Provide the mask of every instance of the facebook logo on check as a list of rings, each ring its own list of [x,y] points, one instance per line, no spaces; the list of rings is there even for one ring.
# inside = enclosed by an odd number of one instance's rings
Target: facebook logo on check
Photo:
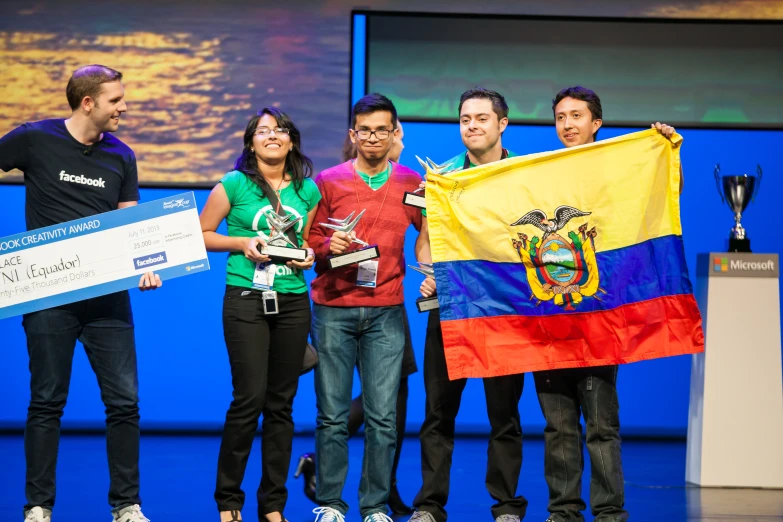
[[[165,252],[161,252],[159,253],[151,254],[143,257],[132,259],[136,270],[141,269],[160,264],[167,262],[167,258]]]

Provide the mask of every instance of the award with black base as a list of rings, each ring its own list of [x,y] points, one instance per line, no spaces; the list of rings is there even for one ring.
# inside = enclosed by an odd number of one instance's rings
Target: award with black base
[[[258,250],[261,254],[266,255],[276,260],[290,261],[288,260],[303,261],[307,258],[308,254],[307,250],[302,248],[298,248],[293,241],[295,240],[295,233],[291,228],[303,218],[296,217],[292,214],[282,216],[270,210],[266,214],[267,221],[270,226],[270,234],[265,246],[259,246]],[[289,236],[293,236],[293,240]]]
[[[761,183],[762,173],[761,167],[757,165],[757,171],[758,177],[745,175],[735,176],[720,176],[720,166],[716,165],[714,171],[714,175],[721,200],[727,204],[734,214],[735,220],[735,226],[730,230],[728,252],[751,252],[750,241],[741,222],[742,214],[754,197],[754,193],[758,191]]]
[[[412,192],[405,192],[404,195],[403,204],[419,208],[426,209],[426,200],[424,196],[418,193],[423,193],[423,189],[420,188]]]
[[[333,269],[377,258],[380,256],[377,245],[370,245],[358,238],[354,238],[350,241],[365,247],[359,250],[344,253],[331,256],[328,260],[330,269]],[[354,218],[355,211],[344,219],[328,218],[332,223],[321,223],[322,226],[337,231],[349,234],[355,228],[365,211],[367,209],[363,210]]]
[[[412,192],[404,192],[403,204],[409,206],[418,207],[416,208],[426,209],[426,201],[423,194],[424,190],[422,187]],[[436,164],[428,158],[426,161],[416,156],[417,159],[421,165],[425,168],[425,172],[429,171],[440,175],[444,170],[445,166]]]
[[[434,294],[429,297],[421,297],[416,300],[416,305],[419,313],[430,311],[439,308],[439,302],[438,304],[437,294]],[[428,277],[434,278],[434,269],[432,264],[423,263],[419,263],[419,267],[408,265],[408,267]]]

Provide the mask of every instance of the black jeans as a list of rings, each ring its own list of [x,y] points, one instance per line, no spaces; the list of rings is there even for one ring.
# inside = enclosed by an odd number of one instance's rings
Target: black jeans
[[[139,429],[138,384],[133,319],[128,292],[121,292],[27,314],[23,318],[29,357],[31,397],[25,432],[25,451],[27,467],[26,487],[27,509],[38,506],[51,510],[55,502],[55,480],[61,420],[68,395],[76,340],[81,341],[98,382],[106,412],[106,435],[110,479],[109,502],[114,510],[141,503],[139,492]]]
[[[624,487],[621,457],[621,441],[619,433],[619,406],[616,388],[618,366],[605,366],[536,372],[534,378],[539,402],[546,420],[545,437],[545,475],[549,490],[549,511],[556,522],[583,522],[581,511],[587,508],[581,497],[581,482],[584,465],[580,413],[584,415],[586,427],[586,443],[592,466],[590,492],[591,508],[597,522],[620,522],[628,519],[628,513],[624,509]]]
[[[260,415],[263,413],[262,432],[262,480],[257,492],[259,516],[284,510],[288,495],[286,483],[290,465],[294,427],[292,411],[311,321],[309,294],[278,294],[279,315],[264,315],[260,291],[227,285],[223,308],[223,329],[232,372],[233,400],[227,413],[219,455],[215,499],[220,511],[241,510],[246,497],[241,487]]]
[[[447,515],[445,508],[448,499],[455,430],[455,419],[458,413],[462,395],[467,379],[449,381],[448,376],[438,310],[430,312],[425,343],[424,366],[424,377],[426,396],[425,418],[420,433],[423,484],[414,501],[415,509],[430,512],[437,522],[445,522]],[[524,517],[528,500],[516,494],[522,459],[522,435],[518,405],[523,390],[524,374],[483,379],[491,431],[488,450],[486,481],[487,490],[496,502],[491,509],[494,519],[506,513]]]

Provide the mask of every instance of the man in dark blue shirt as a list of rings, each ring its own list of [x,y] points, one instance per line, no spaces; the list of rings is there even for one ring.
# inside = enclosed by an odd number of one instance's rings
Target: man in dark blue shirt
[[[139,423],[137,369],[133,320],[128,292],[124,291],[24,315],[23,321],[30,360],[31,398],[25,432],[25,451],[27,464],[25,522],[50,522],[55,496],[55,475],[61,418],[69,390],[72,363],[76,341],[81,341],[97,378],[106,411],[107,448],[110,474],[109,500],[115,522],[149,522],[140,510],[139,483]],[[127,111],[121,73],[101,65],[89,65],[74,71],[65,91],[73,115],[67,119],[51,119],[22,125],[0,139],[0,170],[20,169],[23,173],[26,190],[26,226],[31,230],[135,205],[139,199],[137,168],[134,152],[110,133],[118,129],[120,118]],[[148,290],[161,286],[160,277],[147,272],[140,278],[139,289]]]

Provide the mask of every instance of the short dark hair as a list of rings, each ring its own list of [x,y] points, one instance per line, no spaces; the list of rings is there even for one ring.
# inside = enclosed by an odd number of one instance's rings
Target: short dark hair
[[[472,99],[489,99],[492,103],[493,110],[498,117],[498,120],[508,117],[509,108],[504,97],[496,91],[477,86],[466,91],[461,95],[458,110],[458,116],[461,116],[461,109],[465,101]]]
[[[600,99],[594,91],[581,86],[576,86],[563,89],[554,97],[552,104],[553,116],[554,114],[555,108],[559,102],[568,97],[586,102],[589,110],[590,110],[593,120],[598,119],[602,119],[602,108]]]
[[[382,111],[391,113],[393,125],[393,129],[396,129],[398,118],[396,108],[390,99],[383,95],[378,93],[372,93],[366,95],[356,102],[352,109],[351,128],[355,127],[357,116]]]
[[[123,73],[102,65],[94,64],[82,67],[76,70],[72,75],[68,82],[66,89],[66,94],[69,105],[72,110],[76,110],[80,106],[83,99],[88,96],[95,100],[100,92],[101,84],[117,81],[121,81]]]

